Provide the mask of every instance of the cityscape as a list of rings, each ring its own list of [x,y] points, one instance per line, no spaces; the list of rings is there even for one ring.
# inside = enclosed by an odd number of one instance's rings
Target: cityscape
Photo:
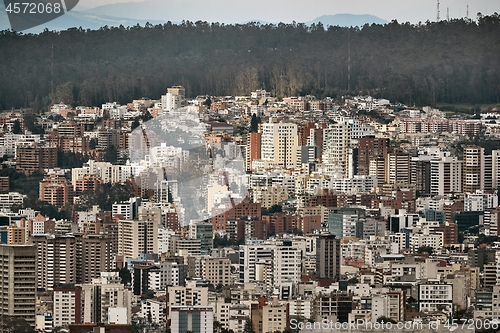
[[[500,3],[496,0],[361,0],[183,1],[143,0],[3,0],[0,9],[0,333],[496,333],[500,331]]]
[[[497,192],[500,180],[500,117],[498,106],[469,115],[445,111],[428,106],[419,108],[365,95],[319,98],[309,95],[278,98],[262,88],[235,96],[199,95],[190,99],[184,86],[173,86],[155,100],[144,97],[122,105],[113,101],[97,106],[51,105],[49,112],[38,116],[23,108],[1,114],[0,155],[3,163],[0,180],[0,259],[2,329],[9,332],[121,332],[222,333],[328,332],[397,329],[406,331],[495,330],[500,323],[500,260],[500,211]]]

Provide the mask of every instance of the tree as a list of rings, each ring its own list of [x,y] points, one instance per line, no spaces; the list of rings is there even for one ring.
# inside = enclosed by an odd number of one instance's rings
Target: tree
[[[97,138],[91,138],[89,142],[89,149],[93,150],[94,149],[97,147],[98,142]]]
[[[131,129],[132,131],[138,127],[140,126],[140,124],[138,120],[136,119],[135,118],[131,125]]]
[[[258,126],[260,122],[260,119],[256,116],[255,112],[252,116],[251,120],[250,131],[251,132],[258,132]]]
[[[19,120],[16,119],[13,124],[12,131],[13,134],[20,134],[22,133],[21,126]]]
[[[106,148],[104,157],[104,161],[107,162],[114,164],[117,162],[118,158],[118,152],[116,146],[111,144]]]
[[[126,286],[130,284],[131,282],[131,274],[129,269],[125,267],[122,268],[118,270],[120,278],[121,278],[121,283],[125,285]]]
[[[282,206],[277,204],[272,206],[268,209],[262,209],[262,215],[266,215],[271,214],[278,213],[282,212]]]
[[[429,253],[427,254],[432,255],[434,251],[434,249],[432,247],[428,246],[423,246],[419,248],[418,248],[417,252],[420,253]]]
[[[245,323],[244,329],[244,333],[255,333],[253,326],[253,324],[251,320],[249,319],[247,319]]]
[[[147,292],[141,295],[141,299],[143,300],[148,299],[150,299],[154,297],[154,291],[150,290],[147,291]]]
[[[221,323],[218,321],[213,321],[213,333],[219,333],[222,327]]]
[[[22,319],[11,316],[3,316],[0,320],[2,331],[2,332],[15,333],[34,333],[34,330],[29,323]]]
[[[353,285],[355,285],[360,282],[359,281],[356,277],[354,277],[348,280],[348,284]]]

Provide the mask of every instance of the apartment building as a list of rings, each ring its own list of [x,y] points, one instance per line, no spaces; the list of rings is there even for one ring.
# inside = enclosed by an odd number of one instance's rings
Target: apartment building
[[[77,258],[76,243],[75,237],[71,235],[61,236],[43,234],[31,235],[30,243],[33,244],[37,252],[36,260],[37,278],[37,289],[50,290],[63,284],[72,284],[76,283]]]
[[[171,324],[171,333],[182,333],[190,331],[194,333],[213,333],[213,308],[204,306],[174,306],[170,308]]]
[[[54,288],[53,297],[53,327],[67,327],[71,324],[82,324],[82,311],[81,307],[82,303],[82,287],[71,287],[67,288],[63,288]]]
[[[118,254],[126,257],[127,258],[137,258],[140,254],[157,253],[158,241],[158,220],[153,218],[154,219],[126,220],[118,220]]]
[[[35,172],[43,173],[45,169],[52,169],[57,167],[58,163],[58,153],[57,148],[53,147],[43,147],[39,145],[35,144],[30,146],[18,146],[16,150],[16,171],[25,173],[26,175],[30,175]]]
[[[40,194],[39,196],[41,201],[45,201],[52,205],[60,208],[64,206],[68,203],[72,203],[74,195],[73,188],[66,178],[64,176],[52,173],[44,177],[44,178],[40,183]]]
[[[328,278],[333,281],[337,281],[340,276],[340,265],[341,257],[340,244],[340,240],[335,237],[335,235],[320,235],[316,242],[316,266],[317,278]]]
[[[0,244],[0,299],[3,299],[0,303],[0,315],[18,319],[23,319],[33,327],[35,326],[36,296],[36,248],[31,245],[22,245]]]
[[[275,123],[273,119],[270,119],[270,122],[261,125],[261,160],[271,166],[294,167],[296,163],[296,148],[298,144],[297,125],[292,123]]]
[[[273,255],[274,245],[269,245],[259,244],[257,245],[240,245],[240,257],[239,278],[239,282],[242,283],[254,281],[256,280],[256,264],[260,261],[266,259],[272,259]]]
[[[201,260],[201,278],[207,281],[211,284],[215,286],[221,285],[226,286],[231,285],[231,261],[227,258],[206,258]]]
[[[109,323],[108,319],[113,312],[120,312],[122,320],[127,322],[121,322],[118,324],[130,324],[131,320],[132,291],[124,287],[117,272],[102,272],[100,278],[92,279],[91,283],[82,285],[82,314],[84,323]]]
[[[438,160],[430,160],[430,194],[442,196],[452,193],[460,193],[462,190],[462,161],[454,157],[444,157]]]
[[[418,295],[419,311],[424,312],[434,312],[438,311],[450,314],[453,312],[453,285],[448,284],[434,283],[422,283],[418,285]]]

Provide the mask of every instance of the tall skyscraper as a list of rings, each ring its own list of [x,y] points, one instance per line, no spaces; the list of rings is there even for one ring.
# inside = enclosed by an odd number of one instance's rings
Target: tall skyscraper
[[[463,156],[463,167],[462,178],[463,180],[462,191],[466,193],[475,193],[476,190],[480,190],[484,189],[484,148],[477,146],[472,145],[464,147]]]
[[[118,223],[118,255],[121,255],[127,258],[137,258],[140,254],[157,253],[158,243],[158,220],[155,218],[150,219],[144,218],[137,220],[120,220]]]
[[[116,253],[114,249],[116,249],[116,240],[111,235],[91,234],[86,235],[76,235],[76,283],[91,283],[92,279],[100,277],[101,272],[107,272],[113,269],[113,264]]]
[[[323,140],[323,148],[322,163],[329,164],[335,166],[337,173],[343,177],[347,177],[349,164],[348,160],[350,139],[350,124],[346,121],[341,120],[334,124],[330,124],[328,128],[324,129]]]
[[[30,241],[35,247],[37,252],[36,260],[37,278],[37,288],[40,289],[50,290],[62,284],[72,284],[76,282],[76,242],[74,236],[58,236],[52,235],[41,234],[31,236]]]
[[[340,249],[340,240],[335,237],[335,235],[320,235],[317,240],[316,245],[316,265],[317,279],[327,278],[333,281],[338,281],[340,274],[340,262],[341,258]]]
[[[269,122],[262,125],[261,150],[261,159],[268,165],[287,167],[294,167],[296,163],[296,148],[298,144],[297,125],[292,123],[277,123]],[[272,118],[271,121],[275,121]]]
[[[84,323],[108,323],[108,319],[112,313],[118,313],[123,321],[118,324],[130,324],[131,320],[132,292],[130,289],[124,287],[117,272],[102,272],[100,278],[93,279],[91,284],[82,284],[82,314]]]
[[[16,319],[23,319],[34,327],[35,323],[36,299],[36,273],[35,269],[36,251],[35,246],[27,245],[14,245],[0,244],[0,316],[3,318],[10,317]]]
[[[246,170],[248,171],[252,171],[252,164],[253,160],[257,160],[261,159],[261,133],[255,132],[250,132],[247,137],[246,158],[246,166],[247,166]]]
[[[273,253],[274,245],[268,245],[262,244],[260,245],[240,245],[240,256],[239,279],[240,283],[255,281],[256,277],[256,263],[261,260],[273,258]]]
[[[452,157],[445,157],[439,160],[430,160],[430,194],[433,195],[441,195],[440,196],[452,193],[460,193],[462,190],[462,161]]]
[[[369,136],[362,138],[358,139],[358,175],[369,175],[370,160],[371,160],[377,157],[383,157],[387,152],[389,145],[389,139],[385,138],[376,138],[373,136]]]
[[[403,151],[395,150],[385,155],[385,183],[390,184],[410,185],[412,177],[411,174],[411,155]]]
[[[197,223],[193,223],[189,225],[189,231],[191,239],[201,239],[201,255],[208,255],[210,251],[213,247],[213,225],[210,223],[199,222]]]
[[[302,271],[302,252],[300,248],[292,246],[292,241],[284,241],[282,246],[277,246],[274,250],[273,270],[274,274],[274,286],[278,288],[284,283],[291,282],[295,284],[301,281],[300,280]]]

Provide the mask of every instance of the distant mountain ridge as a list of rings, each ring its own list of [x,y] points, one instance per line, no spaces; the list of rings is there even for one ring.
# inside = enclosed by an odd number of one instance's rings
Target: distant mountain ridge
[[[330,26],[353,27],[357,26],[361,27],[366,24],[385,24],[389,22],[376,16],[368,14],[363,14],[359,15],[353,14],[336,14],[334,15],[324,15],[317,18],[311,21],[306,22],[307,25],[316,24],[320,22],[325,26]]]
[[[141,20],[105,15],[101,15],[84,11],[79,11],[75,9],[52,21],[48,22],[42,26],[38,26],[22,32],[25,33],[40,33],[46,28],[51,31],[53,30],[57,31],[66,30],[70,28],[79,28],[96,30],[105,26],[118,26],[122,25],[125,27],[134,26],[138,24],[143,26],[148,22],[152,24],[161,24],[165,21],[151,20]],[[0,3],[0,31],[10,29],[10,23],[3,3]]]
[[[204,13],[205,8],[190,7],[185,1],[177,0],[169,1],[167,6],[163,0],[147,0],[142,2],[117,3],[99,6],[92,9],[78,7],[66,14],[41,26],[33,28],[23,32],[28,33],[40,33],[46,28],[57,31],[65,30],[76,27],[76,28],[91,29],[95,30],[105,26],[134,26],[138,24],[143,26],[148,22],[154,25],[158,24],[162,24],[168,21],[175,23],[179,23],[184,20],[198,21],[192,17],[199,16],[201,21],[207,21],[203,18],[206,13],[209,17],[210,12]],[[347,14],[324,15],[303,23],[309,25],[321,22],[325,27],[330,26],[352,27],[357,26],[361,27],[366,24],[386,24],[388,22],[376,16],[368,14],[359,15]],[[0,30],[10,29],[10,23],[3,2],[0,2]],[[243,20],[237,23],[243,24],[254,22],[262,24],[276,24],[280,22],[271,22],[255,18],[251,20]],[[220,23],[230,23],[220,19]]]

